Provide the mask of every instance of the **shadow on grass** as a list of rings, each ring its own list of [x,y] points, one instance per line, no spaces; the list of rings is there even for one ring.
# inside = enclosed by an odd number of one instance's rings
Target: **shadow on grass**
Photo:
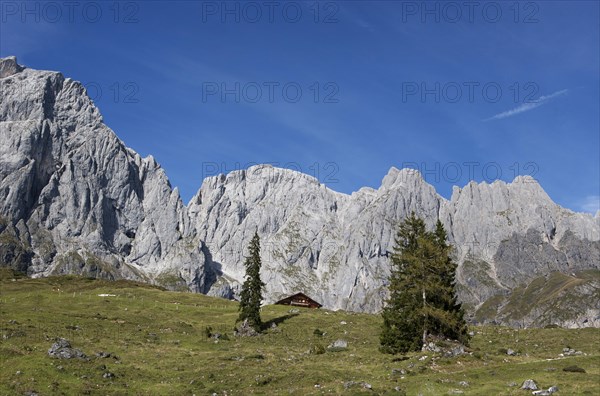
[[[278,326],[280,324],[287,320],[299,315],[299,314],[295,313],[293,314],[289,314],[275,318],[265,322],[263,322],[261,330],[263,331],[266,330],[270,329],[273,325],[274,324]]]

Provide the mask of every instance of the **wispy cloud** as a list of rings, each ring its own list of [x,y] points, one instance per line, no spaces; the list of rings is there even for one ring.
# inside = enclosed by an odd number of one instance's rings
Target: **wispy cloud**
[[[518,114],[532,110],[543,105],[551,100],[556,97],[566,94],[569,90],[564,89],[553,93],[549,95],[541,96],[537,99],[531,102],[525,103],[515,108],[495,115],[483,121],[487,121],[507,118]]]
[[[596,195],[590,195],[581,200],[579,206],[582,211],[594,214],[599,211],[600,211],[600,196]]]

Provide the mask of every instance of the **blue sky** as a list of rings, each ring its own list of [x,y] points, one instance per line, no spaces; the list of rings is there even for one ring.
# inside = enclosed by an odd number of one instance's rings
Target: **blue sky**
[[[365,185],[377,188],[390,167],[417,167],[442,195],[450,197],[452,186],[499,178],[509,182],[518,174],[532,174],[556,202],[573,210],[595,212],[599,206],[600,186],[600,9],[597,1],[477,2],[347,1],[249,2],[153,1],[89,2],[2,2],[0,56],[16,55],[20,63],[33,68],[57,70],[85,84],[108,124],[126,144],[143,155],[154,154],[186,201],[197,191],[204,177],[261,163],[271,163],[315,175],[332,189],[349,193]]]

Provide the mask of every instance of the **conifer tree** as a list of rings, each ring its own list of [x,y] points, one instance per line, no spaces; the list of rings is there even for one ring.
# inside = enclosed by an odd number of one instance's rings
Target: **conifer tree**
[[[457,303],[454,291],[454,281],[456,266],[450,257],[451,247],[446,241],[446,233],[442,224],[438,221],[434,232],[427,232],[423,219],[417,218],[413,212],[400,226],[396,239],[392,261],[389,291],[390,295],[382,314],[384,322],[380,339],[382,351],[388,353],[400,353],[419,350],[431,334],[453,338],[465,343],[468,341],[467,329],[462,308]]]
[[[442,289],[443,293],[436,293],[433,300],[435,305],[446,313],[443,320],[438,322],[439,327],[435,331],[439,334],[461,342],[467,344],[469,340],[468,330],[466,322],[464,319],[465,314],[462,305],[457,301],[456,288],[456,276],[457,264],[451,259],[452,246],[447,243],[447,234],[440,220],[438,219],[434,233],[435,241],[439,249],[440,254],[439,257],[440,261],[439,266],[440,281],[439,285]]]
[[[259,332],[261,330],[262,322],[260,316],[260,307],[262,299],[262,290],[265,285],[261,280],[260,275],[261,262],[260,253],[260,239],[256,231],[249,245],[249,256],[246,257],[244,264],[246,268],[246,273],[240,296],[239,314],[238,321],[242,321],[247,320],[249,325],[255,330]]]

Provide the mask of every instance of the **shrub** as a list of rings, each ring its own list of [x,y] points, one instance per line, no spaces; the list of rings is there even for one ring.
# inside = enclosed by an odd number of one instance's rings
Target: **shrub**
[[[571,372],[586,373],[586,371],[582,368],[578,366],[574,365],[570,366],[568,366],[562,369],[566,372]]]
[[[255,380],[257,385],[260,386],[265,386],[272,382],[274,378],[267,376],[260,375],[255,378]]]
[[[326,350],[324,346],[320,344],[312,344],[308,353],[317,355],[324,354]]]
[[[205,333],[206,338],[211,338],[212,336],[212,330],[213,330],[211,326],[206,326],[204,330],[204,335]]]

